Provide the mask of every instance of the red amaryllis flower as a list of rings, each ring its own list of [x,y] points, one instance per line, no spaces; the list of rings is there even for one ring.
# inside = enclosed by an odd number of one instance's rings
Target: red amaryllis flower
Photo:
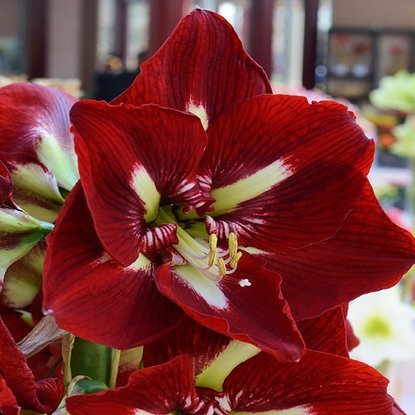
[[[364,293],[394,285],[413,263],[414,245],[411,235],[392,225],[382,212],[368,183],[363,179],[363,192],[357,190],[359,180],[355,177],[339,179],[346,164],[351,163],[365,175],[371,163],[371,145],[363,140],[358,144],[357,136],[361,134],[344,110],[343,116],[327,111],[318,121],[314,114],[331,105],[332,110],[336,104],[325,102],[311,110],[297,99],[281,96],[281,103],[273,108],[265,98],[242,104],[229,113],[228,120],[212,128],[209,141],[218,141],[211,148],[212,156],[205,158],[206,163],[201,173],[212,195],[243,177],[249,168],[258,169],[256,154],[262,157],[278,142],[287,146],[302,147],[310,164],[301,164],[302,194],[292,203],[294,176],[275,189],[282,203],[277,217],[268,213],[270,191],[261,198],[243,202],[230,212],[217,211],[211,213],[210,229],[216,232],[236,226],[239,230],[238,237],[244,244],[248,244],[249,233],[255,234],[254,252],[270,261],[271,265],[282,277],[282,290],[290,305],[293,315],[298,319],[317,316],[327,309],[348,301]],[[221,17],[212,12],[197,10],[182,20],[169,39],[157,53],[143,65],[142,71],[131,87],[113,102],[137,105],[152,103],[192,112],[200,117],[205,128],[210,127],[219,115],[239,100],[272,91],[263,71],[243,52],[239,40],[229,24]],[[352,147],[356,144],[356,153],[347,160],[341,154],[341,145]],[[343,200],[343,212],[328,206],[338,197]],[[330,170],[334,181],[331,189],[323,183]],[[308,140],[315,133],[319,138],[312,150]],[[290,186],[290,196],[285,198],[283,187]],[[268,217],[263,226],[259,225],[265,211]],[[320,173],[314,174],[317,164],[322,168]],[[329,221],[330,213],[339,220]],[[262,233],[263,241],[258,242],[258,233]],[[360,195],[352,202],[354,191]],[[313,199],[306,189],[314,194],[317,200]],[[331,153],[331,146],[340,151]],[[235,193],[239,194],[239,187],[234,187]],[[348,196],[338,193],[348,191]],[[245,153],[241,158],[237,151]]]
[[[5,414],[19,414],[18,408],[28,409],[42,413],[50,413],[58,406],[63,396],[63,384],[61,380],[51,377],[37,381],[33,373],[28,365],[24,356],[18,349],[14,339],[0,317],[0,409]]]
[[[373,142],[367,139],[344,106],[329,101],[310,104],[304,98],[279,95],[256,95],[268,91],[262,72],[244,52],[230,27],[214,14],[198,10],[184,19],[168,42],[144,67],[134,86],[115,102],[154,102],[197,113],[199,117],[154,105],[136,107],[87,101],[76,103],[71,112],[83,191],[79,187],[68,203],[50,241],[46,270],[44,307],[62,327],[88,339],[121,348],[147,343],[171,329],[182,314],[166,297],[199,322],[233,338],[250,342],[282,359],[296,359],[301,355],[302,344],[283,296],[287,298],[294,317],[299,320],[316,316],[365,292],[393,285],[414,261],[413,237],[391,223],[382,212],[365,177],[373,159]],[[272,271],[267,270],[251,256],[260,257]],[[223,71],[206,71],[212,63]],[[203,53],[189,39],[201,42]],[[185,54],[185,45],[191,45],[191,53]]]
[[[364,189],[357,205],[349,204],[344,196],[344,215],[329,208],[327,203],[347,188],[351,193],[356,179],[333,184],[334,192],[321,193],[319,202],[312,201],[306,191],[295,201],[308,211],[307,215],[292,207],[288,200],[280,215],[286,225],[282,229],[266,221],[262,251],[256,253],[268,259],[274,268],[282,277],[282,289],[296,318],[300,319],[318,315],[325,310],[365,293],[394,285],[413,262],[414,246],[412,236],[391,225],[380,208],[368,183],[363,184]],[[182,21],[162,48],[143,65],[142,71],[131,87],[113,102],[138,105],[153,103],[193,112],[200,117],[205,128],[210,126],[220,114],[239,100],[272,91],[262,71],[246,56],[233,30],[222,17],[208,11],[196,10]],[[335,120],[329,116],[319,126],[317,119],[292,109],[300,102],[283,98],[279,111],[270,110],[266,104],[260,108],[259,102],[240,104],[240,110],[233,109],[232,118],[218,132],[215,152],[204,172],[212,193],[229,184],[223,181],[223,177],[230,178],[233,171],[240,175],[239,165],[234,158],[239,150],[245,151],[245,159],[258,153],[263,140],[251,140],[251,135],[261,136],[261,129],[258,114],[261,113],[261,123],[265,120],[268,110],[274,129],[267,131],[275,140],[297,146],[312,133],[310,128],[313,124],[322,141],[327,132],[325,146],[337,146],[328,136],[334,136],[345,145],[352,145],[357,130],[344,112],[344,118]],[[251,212],[253,202],[243,202],[230,214],[218,215],[218,211],[212,213],[211,227],[219,231],[231,223],[239,225],[242,219],[240,240],[252,224],[256,234],[262,229],[256,222],[263,217],[261,209]],[[333,154],[324,146],[316,145],[315,150],[307,149],[310,155],[321,152],[321,160],[335,164],[332,177],[339,175],[344,159]],[[360,167],[365,176],[370,165],[371,151],[362,147],[356,153],[355,167]],[[320,212],[337,214],[336,232],[330,232],[328,220],[311,218],[309,214],[324,204]],[[317,190],[313,180],[322,184],[325,178],[312,175],[313,169],[304,166],[303,172],[310,181],[303,186]],[[265,154],[275,141],[270,140],[263,146],[261,154]],[[267,213],[269,201],[265,196],[260,205]],[[317,228],[328,235],[315,242],[320,237],[314,233]],[[223,171],[232,173],[220,178],[214,173]],[[209,173],[210,164],[214,164],[213,178]],[[296,225],[288,222],[291,213]],[[326,173],[334,167],[325,164]],[[330,124],[334,128],[330,131],[326,129]],[[280,187],[277,192],[284,198]],[[304,302],[304,292],[309,294]],[[329,104],[323,102],[321,108]]]
[[[386,392],[387,380],[369,366],[329,352],[338,351],[345,357],[346,331],[342,309],[328,311],[325,316],[306,323],[304,334],[308,343],[315,350],[308,350],[299,363],[280,362],[250,345],[221,336],[188,319],[164,338],[155,344],[144,347],[144,361],[145,369],[137,371],[131,376],[128,385],[92,395],[78,395],[67,399],[67,408],[71,415],[101,414],[106,409],[115,415],[143,411],[151,413],[167,413],[166,409],[179,410],[185,413],[228,414],[233,412],[254,413],[272,411],[279,414],[318,415],[355,414],[361,415],[398,413],[393,400]],[[197,396],[192,396],[187,385],[191,376],[195,376]],[[175,377],[169,375],[167,368],[171,371],[174,366],[180,374]],[[137,382],[141,375],[146,377],[147,384]],[[194,364],[186,367],[186,362],[191,358]],[[200,404],[201,397],[205,405]]]
[[[56,89],[24,83],[11,85],[0,89],[0,158],[2,162],[2,206],[0,210],[1,233],[0,238],[0,262],[1,272],[0,279],[4,282],[0,301],[9,307],[22,308],[30,305],[40,289],[44,256],[46,247],[43,238],[50,231],[67,194],[79,178],[72,134],[70,130],[69,111],[76,99]]]

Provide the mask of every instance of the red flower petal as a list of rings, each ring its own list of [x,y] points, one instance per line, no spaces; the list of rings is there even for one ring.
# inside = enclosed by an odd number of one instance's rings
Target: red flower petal
[[[0,163],[0,205],[2,205],[10,199],[12,195],[13,188],[13,184],[10,173],[6,166],[5,165],[1,160]]]
[[[103,249],[94,231],[93,222],[88,210],[82,189],[78,183],[69,196],[49,241],[44,272],[44,308],[49,313],[53,313],[59,326],[85,339],[121,349],[128,348],[154,340],[165,333],[180,321],[181,311],[171,302],[159,294],[152,276],[154,266],[145,259],[126,268],[110,258]]]
[[[182,307],[185,312],[200,323],[218,332],[238,340],[248,342],[272,354],[279,359],[286,360],[296,360],[300,358],[304,349],[304,344],[292,318],[288,307],[280,292],[280,277],[276,274],[268,272],[263,268],[262,264],[245,255],[239,263],[237,272],[230,277],[226,276],[218,283],[209,280],[197,270],[189,265],[175,267],[171,269],[168,263],[156,269],[156,280],[159,290],[170,299]],[[251,286],[240,287],[237,280],[249,279]]]
[[[277,95],[265,95],[247,100],[234,106],[232,110],[221,116],[208,132],[209,140],[200,171],[201,180],[207,187],[211,187],[215,210],[209,214],[216,220],[210,219],[207,223],[209,231],[217,233],[219,237],[225,237],[229,229],[233,229],[242,245],[265,250],[285,251],[325,239],[334,235],[361,194],[364,180],[373,158],[373,142],[365,137],[346,107],[334,102],[325,102],[308,104],[306,98]]]
[[[70,132],[69,111],[76,99],[57,89],[26,83],[14,84],[1,88],[0,93],[0,151],[7,153],[20,153],[28,154],[46,165],[56,178],[60,187],[70,190],[76,182],[78,178],[76,163],[76,158],[73,146],[73,138]]]
[[[76,131],[76,149],[78,154],[81,179],[99,238],[108,252],[126,266],[136,260],[139,252],[146,248],[143,253],[148,254],[154,244],[159,248],[177,242],[175,226],[153,228],[151,235],[146,235],[146,224],[157,219],[160,203],[180,203],[192,209],[211,197],[202,194],[195,180],[196,169],[206,144],[206,135],[196,117],[173,110],[150,105],[138,108],[126,105],[116,106],[90,101],[77,103],[71,112],[71,118]]]
[[[348,351],[346,333],[346,321],[342,306],[339,306],[334,309],[326,311],[324,314],[316,318],[304,320],[298,323],[298,328],[300,331],[305,342],[307,349],[329,353],[347,357],[349,356]]]
[[[319,244],[312,245],[303,249],[282,254],[274,253],[266,257],[274,269],[281,274],[283,279],[282,290],[296,320],[315,316],[339,304],[346,303],[362,294],[394,286],[412,265],[415,259],[415,248],[414,239],[411,234],[391,222],[379,205],[368,182],[362,197],[344,223],[335,237]],[[308,301],[303,300],[306,292]]]
[[[202,10],[196,10],[183,19],[160,50],[142,66],[142,71],[130,88],[112,103],[130,103],[136,105],[151,103],[196,113],[200,116],[205,127],[235,101],[264,93],[271,93],[272,89],[264,71],[246,53],[237,35],[231,25],[223,18],[215,13]]]
[[[209,366],[231,341],[229,337],[220,334],[201,325],[189,317],[185,317],[177,327],[168,333],[159,340],[144,347],[143,357],[144,367],[153,366],[168,362],[181,354],[185,354],[191,356],[193,360],[193,367],[196,375],[200,374],[203,370]]]
[[[348,306],[348,304],[344,304],[342,307],[344,316],[345,317],[346,331],[346,335],[347,347],[350,352],[352,350],[359,345],[360,341],[356,335],[355,336],[354,331],[351,324],[347,318]]]
[[[296,408],[295,414],[330,415],[356,415],[391,414],[393,401],[387,394],[387,387],[388,381],[374,369],[362,363],[345,358],[308,350],[299,363],[282,363],[275,360],[269,355],[262,353],[241,364],[229,375],[224,384],[223,400],[236,412],[259,412],[272,411]]]
[[[127,386],[108,390],[94,394],[86,395],[76,395],[66,399],[66,407],[71,415],[100,415],[104,414],[119,415],[126,415],[136,413],[163,414],[172,413],[179,410],[185,413],[194,413],[202,408],[203,404],[196,393],[194,385],[194,378],[191,359],[187,356],[180,356],[166,364],[143,369],[135,372],[131,375]]]
[[[59,380],[49,378],[36,382],[34,376],[21,352],[17,348],[15,342],[0,317],[0,374],[4,379],[16,398],[18,403],[21,407],[43,413],[48,413],[56,409],[62,398],[63,392],[63,383]]]
[[[1,304],[0,305],[0,315],[3,321],[9,332],[13,337],[16,343],[23,339],[31,330],[32,328],[26,321],[22,319],[22,314],[15,310],[8,308]]]
[[[20,409],[17,403],[16,399],[11,390],[7,385],[4,379],[0,375],[0,413],[3,415],[20,415]]]
[[[188,355],[192,357],[196,377],[195,381],[198,388],[198,392],[210,390],[220,391],[224,381],[234,368],[262,351],[251,344],[235,340],[206,328],[187,316],[178,326],[158,341],[148,345],[144,346],[143,361],[145,367],[152,366],[167,362],[182,354]],[[215,398],[211,394],[209,400]]]

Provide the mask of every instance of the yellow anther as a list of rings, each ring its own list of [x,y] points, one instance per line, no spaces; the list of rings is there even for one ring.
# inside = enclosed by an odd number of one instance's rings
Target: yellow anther
[[[210,234],[209,239],[209,246],[211,251],[216,251],[217,247],[217,243],[218,239],[216,234]]]
[[[230,232],[229,236],[228,245],[229,255],[232,259],[237,253],[238,243],[236,235],[234,232]]]
[[[209,267],[211,267],[213,266],[215,262],[217,257],[217,253],[216,248],[215,250],[211,250],[209,253]]]
[[[224,260],[221,258],[219,258],[217,264],[218,265],[219,273],[221,276],[225,276],[226,274],[226,266]]]
[[[216,234],[210,234],[209,239],[209,246],[210,250],[209,253],[209,257],[208,261],[209,263],[209,267],[212,267],[216,261],[217,257],[217,243],[218,239]]]
[[[234,269],[236,267],[238,262],[242,256],[242,252],[240,250],[239,253],[238,251],[234,257],[233,256],[229,264],[232,269]]]

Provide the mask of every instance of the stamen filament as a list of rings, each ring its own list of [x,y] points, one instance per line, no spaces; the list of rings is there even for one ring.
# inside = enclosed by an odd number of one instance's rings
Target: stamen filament
[[[217,255],[219,258],[227,256],[229,253],[229,251],[227,250],[221,252],[218,250],[220,252],[217,252]]]
[[[219,272],[219,273],[222,277],[226,275],[227,272],[225,263],[223,259],[221,258],[219,258],[217,264]]]
[[[183,244],[183,248],[188,254],[197,259],[199,259],[203,260],[208,258],[209,255],[210,257],[210,253],[208,254],[199,254],[191,248],[188,246]]]
[[[217,257],[217,250],[216,250],[209,252],[209,267],[212,267],[216,261]]]

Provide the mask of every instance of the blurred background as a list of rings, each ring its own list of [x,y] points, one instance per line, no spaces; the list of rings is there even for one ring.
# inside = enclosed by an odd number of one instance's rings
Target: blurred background
[[[0,85],[27,80],[60,88],[78,97],[111,100],[127,87],[140,71],[140,65],[160,47],[180,18],[197,6],[218,12],[234,26],[249,53],[260,63],[271,78],[275,92],[308,96],[308,100],[337,99],[349,106],[366,134],[377,141],[376,161],[369,176],[379,199],[390,218],[410,231],[415,230],[415,74],[415,0],[90,0],[0,0]],[[349,317],[361,343],[351,355],[376,367],[391,379],[390,391],[409,414],[415,414],[415,279],[410,271],[398,288],[377,294],[370,294],[351,304]]]

